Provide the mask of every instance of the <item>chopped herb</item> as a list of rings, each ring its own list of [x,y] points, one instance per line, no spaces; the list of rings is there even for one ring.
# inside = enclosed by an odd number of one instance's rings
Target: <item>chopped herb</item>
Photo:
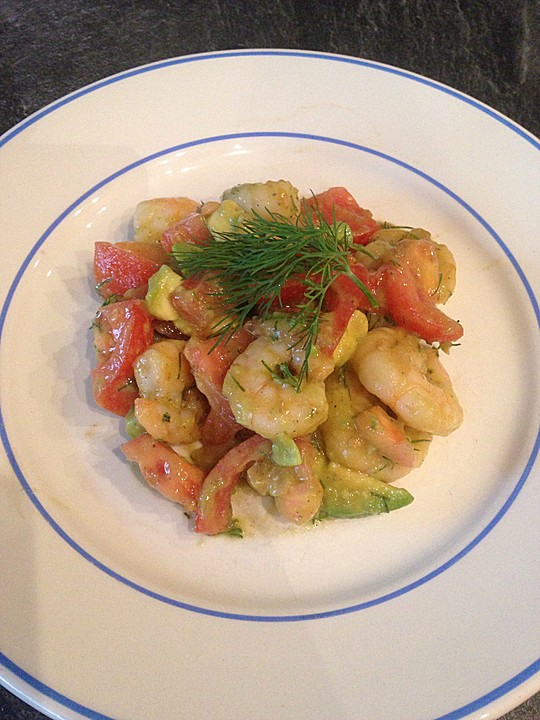
[[[108,305],[113,304],[122,300],[124,298],[120,295],[111,295],[111,296],[105,299],[102,304],[102,308]]]
[[[263,360],[260,361],[268,371],[274,380],[278,382],[290,385],[299,391],[301,389],[298,385],[297,379],[292,373],[287,363],[283,362],[278,364],[274,370]]]
[[[410,231],[414,229],[413,226],[399,225],[395,225],[386,221],[381,224],[382,229],[399,229],[408,230]]]
[[[239,538],[243,538],[244,534],[243,535],[243,530],[239,522],[236,518],[233,518],[230,523],[227,529],[219,534],[227,535],[231,537]]]
[[[95,289],[100,296],[101,294],[101,290],[104,286],[112,281],[112,278],[107,278],[98,283],[95,287]]]
[[[233,381],[242,392],[246,392],[246,390],[232,373],[230,373],[230,376]]]
[[[383,495],[373,491],[371,491],[371,495],[378,498],[383,501],[384,508],[383,512],[389,513],[390,509],[387,498]]]
[[[433,292],[430,294],[433,296],[437,295],[439,292],[441,288],[442,284],[443,276],[442,272],[440,272],[438,278],[438,282],[437,286]]]
[[[117,388],[117,391],[122,391],[128,389],[129,389],[134,386],[135,382],[134,378],[130,377],[129,377],[124,384]]]

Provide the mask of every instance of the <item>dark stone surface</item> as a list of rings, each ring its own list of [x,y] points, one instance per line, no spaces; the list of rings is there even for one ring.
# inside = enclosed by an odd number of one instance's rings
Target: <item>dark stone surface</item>
[[[5,130],[34,111],[77,88],[127,68],[173,56],[213,50],[256,47],[297,48],[337,52],[381,61],[423,74],[465,92],[504,113],[538,136],[540,132],[540,3],[536,0],[379,0],[335,1],[275,0],[271,5],[250,0],[169,2],[65,0],[16,1],[0,0],[0,83],[0,132]]]
[[[380,61],[425,75],[463,91],[501,112],[540,137],[540,2],[536,0],[318,0],[274,0],[270,4],[251,0],[207,1],[127,0],[0,0],[0,133],[43,106],[84,85],[129,68],[175,56],[206,51],[253,47],[296,48],[335,52]],[[0,687],[0,719],[5,720],[37,720],[44,717]],[[540,698],[539,694],[505,716],[505,720],[540,720]]]

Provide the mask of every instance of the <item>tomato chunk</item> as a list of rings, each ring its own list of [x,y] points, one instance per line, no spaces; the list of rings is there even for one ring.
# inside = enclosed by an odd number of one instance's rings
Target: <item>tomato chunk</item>
[[[204,478],[204,473],[185,458],[179,455],[169,445],[154,439],[149,434],[143,434],[123,444],[121,448],[128,461],[137,463],[144,478],[148,484],[169,500],[182,504],[188,512],[196,512],[198,505],[198,501]]]
[[[438,308],[432,298],[422,291],[409,268],[404,265],[399,266],[389,265],[383,268],[382,279],[387,312],[398,325],[422,338],[428,343],[437,342],[455,342],[463,336],[463,327],[456,321],[449,317]]]
[[[231,499],[233,491],[242,473],[253,463],[270,454],[272,445],[270,440],[254,435],[233,448],[222,458],[218,462],[205,478],[200,494],[198,511],[195,524],[195,532],[213,535],[226,531],[232,518],[232,510]]]
[[[174,291],[170,296],[171,302],[180,316],[193,330],[199,337],[208,337],[213,334],[216,326],[223,317],[224,312],[222,302],[216,295],[218,289],[215,284],[208,280],[193,276],[184,280]]]
[[[325,306],[330,310],[335,310],[345,305],[359,310],[375,312],[385,303],[381,287],[381,274],[377,271],[369,271],[363,264],[351,261],[350,266],[351,271],[373,296],[377,305],[373,305],[365,292],[351,277],[342,273],[336,277],[325,295]]]
[[[95,285],[102,298],[109,298],[116,295],[122,296],[128,290],[147,285],[149,279],[167,259],[162,247],[154,243],[140,242],[122,242],[114,244],[107,242],[97,241],[94,248],[94,263],[93,268]]]
[[[125,416],[138,395],[138,391],[134,378],[133,364],[137,357],[152,344],[154,337],[152,320],[142,300],[125,300],[101,307],[94,321],[94,340],[97,356],[97,365],[92,371],[93,392],[96,403],[112,413]]]
[[[196,212],[189,215],[165,231],[161,238],[161,244],[165,251],[171,253],[173,245],[185,242],[198,245],[204,244],[211,236],[203,216],[200,212]]]
[[[305,300],[305,295],[307,288],[304,275],[297,274],[288,278],[281,288],[279,296],[271,305],[271,310],[293,309]]]
[[[185,347],[184,354],[189,363],[199,390],[207,397],[211,410],[202,431],[203,441],[215,444],[226,442],[232,439],[241,426],[236,422],[228,401],[222,394],[223,381],[228,370],[235,359],[252,341],[253,337],[245,328],[241,328],[228,339],[217,344],[215,339],[202,339],[195,337],[190,338]]]
[[[381,288],[381,280],[379,272],[370,272],[366,267],[359,263],[351,263],[350,267],[352,272],[363,284],[372,295],[377,304],[374,308],[366,294],[348,275],[341,274],[336,277],[325,296],[325,309],[330,313],[333,330],[334,345],[330,347],[332,353],[345,330],[353,314],[357,309],[366,312],[382,312],[384,307],[384,299]]]
[[[347,189],[343,187],[333,187],[306,200],[307,208],[318,208],[327,222],[331,224],[335,221],[347,223],[352,231],[354,243],[366,244],[378,228],[378,224],[373,218],[370,211],[361,207]]]

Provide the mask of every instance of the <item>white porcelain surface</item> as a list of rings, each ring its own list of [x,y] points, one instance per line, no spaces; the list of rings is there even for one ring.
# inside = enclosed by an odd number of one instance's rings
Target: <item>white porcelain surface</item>
[[[276,51],[235,51],[175,59],[127,72],[70,95],[23,122],[0,140],[1,371],[0,551],[0,675],[5,685],[53,717],[128,720],[198,718],[429,720],[496,718],[540,688],[539,548],[540,474],[538,466],[539,350],[537,293],[540,283],[536,213],[540,185],[539,142],[516,124],[470,98],[424,78],[376,63],[316,53]],[[195,536],[180,511],[138,482],[120,455],[122,423],[93,406],[89,381],[93,355],[90,327],[98,302],[90,281],[94,241],[127,239],[135,203],[158,195],[186,195],[207,201],[235,182],[288,178],[304,193],[344,184],[377,218],[426,228],[455,251],[459,284],[447,310],[466,327],[463,342],[444,360],[466,412],[463,427],[448,438],[437,438],[423,467],[401,482],[416,496],[413,505],[387,516],[291,530],[265,516],[243,541]]]

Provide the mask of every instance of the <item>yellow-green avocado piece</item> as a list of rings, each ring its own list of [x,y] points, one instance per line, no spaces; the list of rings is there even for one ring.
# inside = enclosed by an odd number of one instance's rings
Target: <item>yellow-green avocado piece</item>
[[[145,432],[145,428],[139,423],[135,414],[134,406],[132,406],[125,417],[125,429],[127,434],[132,438],[137,437]]]
[[[353,518],[390,512],[410,504],[414,498],[406,489],[393,486],[370,476],[364,474],[330,462],[321,476],[324,492],[320,516],[340,518]]]
[[[291,438],[283,434],[275,438],[272,443],[271,459],[278,465],[288,467],[299,466],[302,462],[302,457],[298,447],[292,438]]]
[[[168,265],[163,265],[149,278],[148,285],[148,290],[145,299],[148,310],[152,315],[158,319],[166,321],[174,321],[179,318],[179,314],[171,302],[170,297],[171,293],[182,283],[182,277],[176,273]]]

